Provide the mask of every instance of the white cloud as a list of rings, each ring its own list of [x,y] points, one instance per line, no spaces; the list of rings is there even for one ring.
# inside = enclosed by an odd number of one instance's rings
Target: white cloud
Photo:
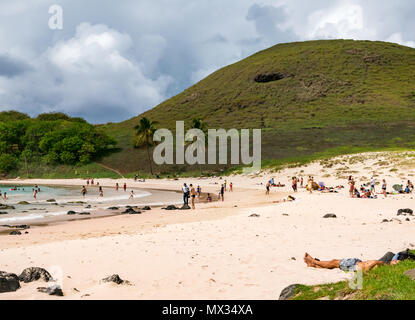
[[[164,100],[166,90],[171,81],[169,76],[163,75],[153,80],[146,77],[141,69],[140,65],[129,53],[134,45],[130,37],[104,25],[92,25],[84,22],[78,28],[74,37],[66,41],[59,42],[53,47],[47,50],[34,64],[35,70],[3,85],[9,87],[8,93],[2,95],[1,99],[16,105],[30,103],[31,111],[43,112],[50,111],[62,111],[79,115],[95,116],[95,121],[103,121],[107,115],[102,110],[114,109],[110,119],[117,121],[123,120],[126,116],[140,113]]]
[[[404,41],[401,33],[398,32],[391,35],[391,36],[386,39],[386,41],[391,42],[397,43],[402,45],[415,48],[415,41]]]

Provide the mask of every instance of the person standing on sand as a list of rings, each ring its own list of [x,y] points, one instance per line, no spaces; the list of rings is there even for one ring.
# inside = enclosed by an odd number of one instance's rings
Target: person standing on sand
[[[227,189],[227,181],[225,178],[224,186],[224,190],[226,193]]]
[[[230,192],[233,192],[233,184],[231,181],[230,186]]]
[[[303,187],[304,189],[304,180],[302,176],[301,178],[301,185],[300,183],[302,189]]]
[[[355,194],[355,188],[356,190],[355,183],[355,182],[352,177],[351,180],[349,177],[349,186],[350,184],[349,193],[350,197],[353,198]]]
[[[116,183],[115,190],[118,191],[119,191],[119,185],[120,184]]]
[[[270,193],[271,182],[269,180],[266,185],[266,195],[269,195]]]
[[[84,198],[87,192],[87,190],[85,186],[83,186],[82,189],[81,193]]]
[[[89,178],[88,180],[87,178],[87,184],[89,187],[90,182]]]
[[[198,198],[202,197],[201,196],[201,188],[202,187],[198,186],[196,191],[197,193]]]
[[[311,194],[312,194],[313,188],[313,178],[310,176],[309,176],[307,184],[307,188],[306,188],[310,193]]]
[[[376,181],[374,177],[373,176],[371,183],[371,191],[374,195],[375,191]]]
[[[190,194],[190,190],[186,183],[185,182],[182,189],[183,193],[183,199],[184,205],[188,205],[189,196]]]
[[[191,206],[193,210],[195,209],[195,205],[196,191],[192,184],[190,184],[190,190],[191,202]]]
[[[130,195],[129,199],[132,200],[130,199],[134,199],[134,191],[132,190],[130,194]]]
[[[382,193],[385,197],[386,199],[387,195],[387,184],[385,179],[383,179],[382,189]]]
[[[99,187],[99,197],[103,197],[104,196],[102,187]]]
[[[295,177],[293,177],[292,180],[292,187],[294,192],[295,192],[299,191],[297,189],[298,179]]]
[[[91,180],[91,185],[94,185],[94,179]]]
[[[3,196],[3,200],[6,202],[8,200],[7,193],[8,192],[4,192]]]
[[[33,198],[36,199],[37,197],[38,190],[36,188],[33,193]]]
[[[222,203],[224,200],[225,187],[223,184],[220,191],[220,192]]]
[[[125,182],[123,186],[124,191],[125,193],[127,189],[127,185]]]

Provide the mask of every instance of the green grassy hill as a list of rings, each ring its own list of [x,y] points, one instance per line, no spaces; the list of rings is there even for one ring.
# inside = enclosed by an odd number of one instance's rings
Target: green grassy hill
[[[175,129],[175,120],[184,120],[188,127],[194,118],[202,118],[210,128],[263,129],[262,156],[265,164],[275,165],[290,160],[303,161],[326,155],[336,155],[350,152],[391,148],[415,148],[415,49],[385,42],[342,40],[331,40],[281,44],[255,54],[239,62],[219,70],[183,92],[145,113],[122,123],[112,123],[98,126],[118,141],[118,152],[111,153],[87,167],[59,169],[59,176],[71,176],[76,171],[77,175],[118,176],[107,168],[113,168],[128,176],[134,172],[147,173],[148,169],[145,149],[134,149],[131,142],[134,135],[134,127],[143,116],[159,123],[158,128]],[[199,166],[190,167],[178,166],[156,167],[154,172],[198,172]],[[33,170],[34,175],[42,176],[53,171],[46,167]],[[218,167],[203,166],[203,170],[218,170]]]
[[[102,159],[102,163],[126,173],[147,168],[144,150],[134,150],[131,146],[133,128],[142,116],[159,122],[159,127],[174,129],[176,120],[185,120],[187,126],[195,116],[202,119],[212,128],[263,128],[263,160],[299,159],[323,152],[330,154],[342,153],[354,150],[371,150],[396,147],[413,148],[415,144],[415,49],[385,42],[342,40],[330,40],[280,44],[219,70],[183,92],[142,115],[121,123],[104,125],[105,131],[118,140],[121,151]],[[158,168],[159,171],[168,170],[173,168]]]

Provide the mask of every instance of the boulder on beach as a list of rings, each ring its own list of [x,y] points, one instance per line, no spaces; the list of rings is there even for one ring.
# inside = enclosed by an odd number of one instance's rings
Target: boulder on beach
[[[191,208],[188,204],[184,204],[179,210],[191,210]]]
[[[253,218],[258,218],[261,216],[257,214],[253,214],[248,217]]]
[[[48,288],[42,287],[37,288],[38,292],[44,293],[48,294],[52,296],[64,296],[63,292],[60,286],[58,285],[52,285],[54,286],[46,287]]]
[[[173,210],[178,210],[178,208],[174,205],[170,205],[165,208],[161,208],[164,210],[172,211]]]
[[[141,211],[137,211],[130,207],[131,208],[129,208],[122,213],[124,214],[141,214]]]
[[[56,200],[54,199],[49,199],[45,201],[51,203],[52,202],[56,202]]]
[[[7,215],[9,213],[7,212],[1,212],[0,210],[0,215]]]
[[[34,267],[30,268],[26,268],[19,276],[19,280],[25,283],[28,283],[36,281],[41,280],[48,282],[52,280],[52,277],[48,271],[42,268],[37,267]]]
[[[119,207],[111,207],[107,209],[109,210],[113,210],[116,211],[114,210],[119,210]]]
[[[328,219],[332,218],[336,218],[338,217],[334,214],[327,214],[322,218]]]
[[[0,210],[14,210],[15,208],[16,207],[8,205],[0,204]]]
[[[402,209],[398,210],[398,214],[397,214],[398,216],[403,215],[404,215],[408,214],[412,216],[414,212],[413,211],[413,210],[408,208],[406,209]]]
[[[129,281],[128,281],[121,279],[119,275],[117,274],[115,274],[106,278],[102,279],[103,282],[108,283],[114,283],[118,285],[125,284],[130,284]]]
[[[79,213],[79,215],[91,215],[91,213],[89,212],[83,212]]]
[[[144,207],[140,210],[147,211],[151,210],[151,207],[147,206]]]
[[[68,210],[67,215],[74,215],[77,213],[74,211],[69,211]]]
[[[8,235],[20,235],[23,234],[19,231],[13,231]]]
[[[17,291],[20,287],[19,279],[17,275],[1,271],[0,272],[0,293],[13,292]]]
[[[280,295],[279,300],[288,300],[292,298],[293,297],[298,286],[298,284],[293,284],[295,285],[291,285],[282,290],[281,294]]]
[[[26,201],[21,201],[17,203],[20,205],[29,205],[30,203]]]

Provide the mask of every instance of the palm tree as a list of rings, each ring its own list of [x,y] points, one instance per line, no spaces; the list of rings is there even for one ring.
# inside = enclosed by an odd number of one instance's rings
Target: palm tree
[[[192,120],[191,129],[196,129],[200,130],[204,133],[205,137],[205,144],[207,143],[206,139],[207,133],[207,127],[206,123],[204,123],[200,118],[196,118]],[[200,172],[202,176],[202,166],[199,163]]]
[[[157,122],[150,120],[144,117],[140,120],[139,124],[135,128],[135,138],[134,142],[136,149],[142,146],[146,147],[148,159],[151,175],[153,175],[153,171],[149,148],[154,144],[153,138],[154,134],[157,130],[155,126],[156,126]]]

